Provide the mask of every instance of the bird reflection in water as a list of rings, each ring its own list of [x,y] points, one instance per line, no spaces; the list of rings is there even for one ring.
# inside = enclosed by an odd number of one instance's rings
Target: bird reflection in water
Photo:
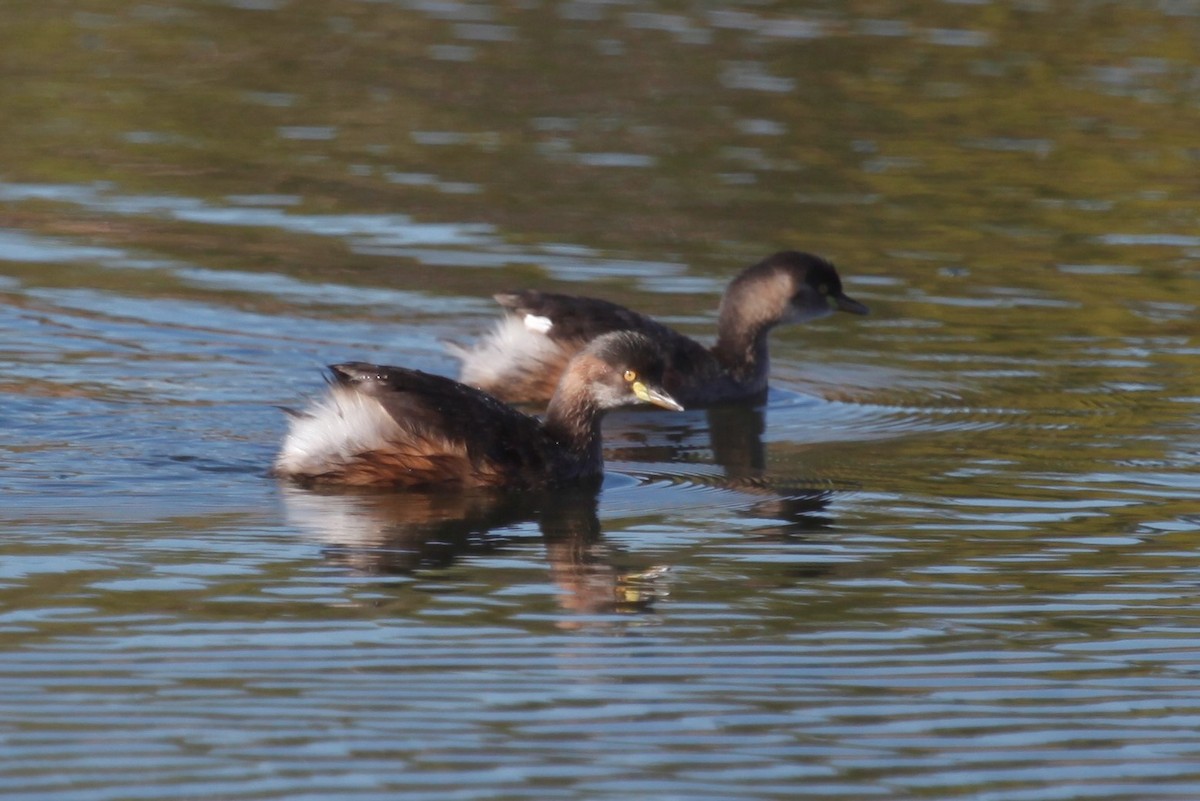
[[[655,566],[626,572],[614,564],[612,549],[603,541],[597,511],[598,493],[588,490],[548,492],[504,492],[481,490],[430,492],[319,491],[283,486],[283,499],[289,521],[325,542],[323,553],[328,561],[367,576],[404,575],[447,567],[463,556],[501,551],[509,541],[503,530],[526,522],[536,522],[542,532],[551,579],[558,589],[559,604],[567,612],[589,614],[645,611],[665,592],[661,578],[667,569]]]
[[[608,440],[624,444],[605,449],[609,461],[623,461],[646,480],[705,488],[727,496],[730,513],[743,518],[778,521],[776,525],[756,526],[751,533],[758,539],[783,539],[806,537],[831,527],[834,522],[827,509],[837,490],[828,485],[794,481],[771,474],[767,467],[767,454],[764,439],[766,409],[763,405],[727,404],[679,414],[659,414],[652,411],[624,410],[610,415],[604,426]]]
[[[748,508],[744,515],[779,520],[781,525],[755,530],[758,536],[792,537],[827,529],[834,523],[826,513],[833,494],[831,489],[779,486],[769,479],[766,467],[766,450],[763,440],[765,428],[765,408],[757,405],[726,405],[706,409],[706,415],[714,462],[723,468],[723,485],[761,498]]]
[[[428,492],[318,490],[282,486],[288,520],[325,543],[326,560],[366,576],[393,576],[448,567],[464,556],[502,552],[511,539],[507,531],[524,523],[536,523],[541,532],[551,581],[556,586],[560,609],[578,615],[648,611],[667,593],[664,566],[618,566],[622,553],[604,541],[597,512],[598,495],[596,491],[504,492],[477,489]],[[660,487],[645,487],[619,496],[627,502],[643,496],[660,499],[663,485],[674,498],[691,486],[713,493],[709,500],[726,507],[731,515],[755,522],[745,532],[754,539],[779,542],[817,539],[834,524],[827,507],[835,493],[829,488],[789,485],[769,475],[763,438],[765,419],[762,406],[727,405],[682,415],[614,414],[615,440],[626,444],[606,449],[606,458],[624,460],[643,481]],[[793,565],[792,570],[823,572],[838,569],[832,564]]]

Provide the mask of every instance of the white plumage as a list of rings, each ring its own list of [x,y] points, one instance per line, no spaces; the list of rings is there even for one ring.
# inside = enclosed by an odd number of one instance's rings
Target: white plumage
[[[328,394],[316,401],[303,412],[291,417],[289,431],[274,465],[278,474],[299,475],[323,472],[332,464],[344,464],[357,455],[381,448],[398,430],[398,424],[384,409],[378,401],[359,392],[340,387],[333,387]]]
[[[531,315],[523,316],[505,315],[489,333],[471,348],[448,344],[449,351],[462,362],[460,381],[473,386],[492,386],[519,378],[523,373],[543,371],[546,365],[554,365],[560,369],[570,353],[544,334],[553,326],[548,318]]]
[[[531,314],[524,315],[524,326],[531,331],[541,334],[546,334],[553,328],[553,321],[548,317]]]

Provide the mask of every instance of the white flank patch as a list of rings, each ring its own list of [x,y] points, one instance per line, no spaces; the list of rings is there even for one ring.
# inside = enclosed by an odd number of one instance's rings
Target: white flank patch
[[[545,334],[549,332],[553,326],[551,318],[530,314],[524,316],[524,324],[527,329],[538,333]]]
[[[466,384],[487,388],[502,384],[512,376],[547,362],[553,362],[561,348],[542,332],[530,328],[528,322],[532,315],[527,315],[524,320],[508,314],[479,342],[470,348],[453,347],[450,352],[462,361],[460,380]]]
[[[320,474],[345,463],[355,455],[382,447],[399,427],[377,401],[358,392],[344,387],[333,387],[328,394],[315,402],[300,416],[291,418],[290,428],[275,463],[276,471],[282,475],[303,476]]]

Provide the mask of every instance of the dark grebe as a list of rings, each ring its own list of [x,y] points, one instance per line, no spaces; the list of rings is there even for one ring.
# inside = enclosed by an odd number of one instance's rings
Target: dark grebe
[[[596,336],[613,330],[634,330],[646,334],[662,348],[667,359],[663,388],[688,408],[722,402],[760,398],[766,390],[769,367],[767,336],[775,325],[817,319],[838,310],[867,315],[867,307],[844,294],[836,267],[822,258],[803,252],[783,251],[749,267],[730,282],[719,307],[717,343],[710,349],[646,316],[604,300],[528,290],[495,295],[507,313],[495,330],[473,348],[450,348],[462,361],[461,380],[511,402],[542,402],[551,395],[568,360]]]
[[[446,378],[404,368],[352,363],[330,366],[330,392],[303,413],[292,413],[290,428],[273,468],[276,475],[305,484],[336,484],[353,486],[434,487],[438,486],[539,488],[598,483],[603,471],[599,421],[605,409],[644,402],[679,411],[683,407],[660,388],[665,362],[660,348],[643,333],[617,332],[599,337],[570,360],[551,399],[544,421],[517,411],[484,392]]]

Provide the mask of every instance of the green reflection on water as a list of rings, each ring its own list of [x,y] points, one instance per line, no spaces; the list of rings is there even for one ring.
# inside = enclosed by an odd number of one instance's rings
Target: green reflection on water
[[[362,681],[362,699],[408,728],[416,698],[448,679],[491,687],[500,677],[540,701],[496,718],[483,746],[534,740],[529,719],[658,693],[791,715],[785,722],[722,724],[694,750],[725,754],[748,733],[811,750],[778,752],[780,762],[817,763],[857,790],[882,788],[907,757],[954,763],[967,735],[984,729],[1022,744],[1053,726],[1090,726],[1094,713],[1038,701],[1072,691],[1112,698],[1105,765],[1129,761],[1119,730],[1136,724],[1185,756],[1191,746],[1161,709],[1191,708],[1196,526],[1197,148],[1196,17],[1171,14],[1187,4],[923,3],[727,7],[679,4],[661,18],[624,6],[436,5],[300,1],[257,12],[224,4],[7,3],[0,38],[6,73],[0,93],[0,184],[62,185],[92,199],[47,196],[0,202],[0,227],[115,254],[4,264],[3,299],[27,337],[5,351],[4,392],[73,421],[97,414],[89,399],[131,427],[155,409],[158,438],[200,394],[188,377],[227,387],[208,422],[179,433],[201,443],[151,444],[133,469],[121,449],[77,467],[122,465],[131,486],[153,488],[164,463],[210,453],[215,438],[253,444],[268,462],[271,403],[294,403],[299,388],[270,381],[317,370],[279,337],[214,346],[201,331],[167,354],[154,338],[190,324],[159,321],[129,364],[87,338],[103,308],[55,316],[57,292],[87,287],[136,304],[171,298],[232,310],[289,320],[381,318],[406,333],[471,334],[489,321],[488,295],[512,283],[585,287],[709,335],[720,283],[741,265],[785,245],[829,254],[874,315],[777,332],[775,384],[839,402],[768,409],[767,476],[836,488],[816,520],[709,497],[684,461],[645,469],[681,484],[606,495],[635,509],[605,518],[599,548],[563,554],[524,521],[508,542],[411,575],[378,576],[380,551],[311,538],[273,513],[147,515],[120,526],[12,515],[11,565],[66,558],[44,574],[17,575],[3,591],[7,649],[113,660],[92,686],[67,688],[117,716],[145,702],[103,682],[127,669],[139,688],[246,687],[251,698],[294,692],[342,714],[348,697],[330,677]],[[167,199],[311,217],[407,215],[390,234],[424,223],[483,224],[478,240],[399,246],[234,218],[220,224],[172,216]],[[352,298],[303,303],[264,288],[197,282],[182,267],[414,293],[404,310],[367,312]],[[274,503],[274,484],[249,468],[218,488],[180,467],[169,475],[187,490],[221,494],[212,504]],[[579,722],[618,765],[661,742],[634,739],[637,723],[662,719],[632,712],[625,731]],[[647,606],[617,609],[616,584],[668,565]],[[625,271],[572,282],[572,256],[632,260]],[[474,317],[419,309],[421,298],[480,298]],[[991,758],[1060,779],[1052,764],[994,746]],[[0,470],[26,469],[22,457],[43,447],[25,427]],[[433,701],[469,719],[478,709],[451,687]],[[47,720],[70,734],[77,704],[69,695]],[[180,630],[214,646],[208,662],[171,639]],[[861,748],[865,736],[879,762],[856,768],[839,749]],[[591,607],[581,586],[598,578],[611,606]],[[895,720],[926,726],[916,745],[888,728]],[[43,709],[34,695],[19,726],[40,732]],[[943,775],[906,766],[932,798]],[[92,367],[87,380],[40,368],[76,363]],[[175,383],[124,385],[168,366]],[[132,350],[142,330],[134,324],[111,338]],[[1108,646],[1158,635],[1159,650]],[[1031,786],[1004,776],[962,788]],[[48,470],[52,492],[84,492]],[[455,750],[444,739],[429,750],[426,766]],[[856,715],[859,702],[874,697],[893,706]],[[151,211],[118,210],[138,196],[153,200]],[[52,444],[69,461],[78,442]],[[845,441],[813,438],[827,426]],[[388,745],[397,760],[418,750]],[[669,781],[671,765],[645,771]]]
[[[0,146],[9,180],[82,183],[111,179],[123,190],[206,198],[251,194],[299,196],[304,211],[404,211],[425,219],[485,221],[516,241],[570,241],[649,256],[674,253],[721,273],[769,248],[800,243],[876,273],[920,272],[925,265],[902,254],[925,254],[1003,276],[1006,286],[1039,287],[1038,271],[1012,268],[1123,257],[1093,240],[1105,232],[1174,233],[1193,222],[1186,201],[1198,154],[1190,144],[1200,115],[1192,80],[1194,20],[1136,7],[1022,10],[1005,4],[913,4],[891,10],[892,26],[881,25],[871,4],[846,4],[836,11],[761,8],[736,25],[703,7],[682,8],[678,18],[711,34],[697,40],[641,24],[619,9],[600,9],[596,19],[500,6],[476,9],[499,35],[488,37],[455,21],[389,4],[334,2],[252,12],[219,4],[164,6],[92,3],[72,14],[38,2],[10,9],[0,41],[17,76],[0,100],[5,135]],[[368,270],[373,262],[265,232],[219,232],[138,220],[116,225],[57,209],[20,211],[16,225],[179,253],[200,248],[231,262],[252,250],[266,269],[313,272],[332,262]],[[629,154],[647,159],[647,166],[604,167],[588,154]],[[778,26],[797,17],[814,22],[816,38],[790,39]],[[470,60],[437,57],[456,36]],[[786,92],[745,75],[788,79]],[[603,42],[620,43],[618,55],[603,55]]]

